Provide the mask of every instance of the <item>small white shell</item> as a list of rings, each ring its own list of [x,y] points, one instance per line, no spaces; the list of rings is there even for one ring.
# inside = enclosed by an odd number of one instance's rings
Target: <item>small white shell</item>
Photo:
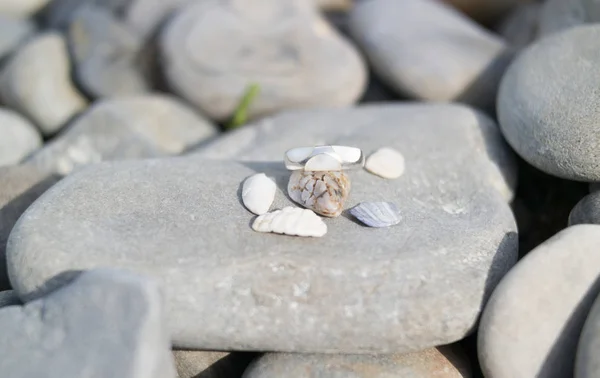
[[[255,214],[260,215],[268,212],[274,200],[276,191],[276,185],[274,181],[266,176],[264,173],[258,173],[247,178],[244,183],[242,189],[242,199],[245,206],[248,210]]]
[[[319,154],[309,159],[306,163],[304,169],[306,171],[338,171],[342,170],[342,163],[335,157],[326,153],[322,153],[324,154]]]
[[[276,210],[272,212],[258,216],[252,224],[252,230],[259,232],[270,232],[295,236],[312,237],[321,237],[327,233],[327,226],[320,217],[310,210],[288,206],[280,210]]]
[[[398,224],[401,220],[400,212],[395,204],[387,202],[363,202],[351,209],[350,208],[350,213],[364,224],[370,227],[387,227]]]
[[[392,148],[385,147],[378,150],[368,157],[365,164],[365,169],[374,174],[384,178],[391,179],[399,178],[404,173],[405,167],[405,163],[403,155],[399,152]]]

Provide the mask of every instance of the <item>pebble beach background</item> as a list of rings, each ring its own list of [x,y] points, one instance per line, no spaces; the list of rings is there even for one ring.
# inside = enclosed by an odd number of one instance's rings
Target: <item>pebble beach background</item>
[[[600,90],[600,2],[591,0],[0,0],[0,378],[309,378],[600,377]],[[362,170],[348,173],[352,184],[346,209],[365,201],[391,202],[401,215],[390,228],[367,228],[348,215],[323,219],[328,233],[316,238],[254,232],[251,226],[254,216],[241,204],[241,182],[256,173],[266,173],[277,185],[273,210],[296,205],[285,191],[290,174],[283,165],[283,153],[290,148],[323,144],[358,146],[368,155],[385,147],[401,153],[403,167],[397,178],[387,179]]]

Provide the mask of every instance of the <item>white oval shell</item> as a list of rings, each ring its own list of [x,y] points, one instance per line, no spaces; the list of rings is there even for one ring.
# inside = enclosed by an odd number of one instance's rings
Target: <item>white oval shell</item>
[[[255,214],[260,215],[268,212],[274,200],[276,191],[276,185],[274,181],[266,176],[264,173],[258,173],[247,178],[244,183],[242,189],[242,199],[244,204],[248,210]]]
[[[405,167],[405,163],[403,155],[399,152],[392,148],[385,147],[378,150],[368,157],[365,164],[365,169],[370,172],[381,177],[389,179],[394,179],[400,177],[404,173]]]
[[[252,225],[253,230],[260,232],[270,232],[295,236],[310,237],[321,237],[327,233],[327,226],[320,217],[310,210],[288,206],[280,210],[276,210],[272,212],[258,216],[255,220]]]
[[[351,209],[350,208],[350,213],[364,224],[370,227],[387,227],[398,224],[402,219],[399,210],[395,204],[387,202],[363,202]]]
[[[304,169],[306,171],[337,171],[342,170],[342,163],[335,157],[326,153],[322,153],[324,154],[319,154],[309,159],[306,163]]]

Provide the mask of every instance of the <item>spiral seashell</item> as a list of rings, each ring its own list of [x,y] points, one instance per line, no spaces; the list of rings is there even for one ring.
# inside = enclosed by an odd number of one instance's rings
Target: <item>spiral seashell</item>
[[[347,175],[342,171],[309,171],[299,170],[292,173],[289,180],[288,187],[288,193],[291,199],[297,203],[307,208],[312,210],[316,213],[328,217],[337,217],[343,212],[344,204],[348,197],[350,189],[350,182]]]

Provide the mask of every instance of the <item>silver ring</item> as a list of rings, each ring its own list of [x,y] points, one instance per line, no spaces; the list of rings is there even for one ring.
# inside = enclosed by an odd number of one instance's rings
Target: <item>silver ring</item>
[[[336,171],[362,168],[365,162],[365,158],[361,149],[354,147],[326,145],[328,146],[298,147],[286,151],[284,160],[286,168],[290,170],[323,171]]]

